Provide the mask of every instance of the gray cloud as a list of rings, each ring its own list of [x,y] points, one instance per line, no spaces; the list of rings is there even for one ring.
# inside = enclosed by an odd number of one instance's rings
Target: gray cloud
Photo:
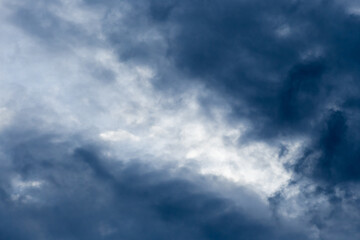
[[[64,239],[116,239],[120,238],[133,239],[185,239],[266,239],[304,239],[304,235],[293,227],[287,228],[282,222],[274,222],[263,203],[253,194],[244,189],[234,189],[242,200],[236,202],[211,190],[210,185],[211,180],[197,177],[187,170],[176,170],[177,174],[168,175],[171,169],[156,170],[152,166],[136,161],[126,164],[120,160],[107,158],[97,146],[93,144],[77,147],[82,141],[75,138],[67,140],[60,136],[34,132],[16,131],[10,129],[1,135],[2,153],[10,162],[9,166],[2,168],[1,194],[2,210],[1,219],[8,219],[0,224],[1,237],[12,239]],[[257,209],[257,215],[246,209]]]
[[[5,33],[0,39],[4,53],[0,57],[1,70],[0,107],[1,175],[0,179],[1,219],[9,219],[0,226],[0,237],[7,239],[144,239],[359,239],[359,213],[359,132],[358,42],[359,12],[353,1],[276,1],[271,4],[259,1],[96,1],[3,1],[0,5],[1,19],[0,30]]]

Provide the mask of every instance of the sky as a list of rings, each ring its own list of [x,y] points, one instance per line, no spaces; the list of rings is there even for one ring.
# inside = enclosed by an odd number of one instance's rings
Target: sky
[[[94,239],[155,240],[360,240],[360,4],[353,0],[190,0],[0,0],[0,240],[90,240]]]

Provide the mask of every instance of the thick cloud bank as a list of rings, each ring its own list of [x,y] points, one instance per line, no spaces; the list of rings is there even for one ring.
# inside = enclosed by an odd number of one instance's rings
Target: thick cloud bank
[[[26,134],[22,132],[5,132],[2,138],[3,154],[8,164],[2,167],[1,196],[1,218],[4,220],[0,226],[2,239],[167,239],[264,239],[270,237],[274,239],[301,239],[302,234],[296,231],[293,226],[286,226],[279,221],[275,221],[264,204],[255,194],[243,189],[234,187],[231,192],[213,192],[218,186],[210,184],[214,180],[193,176],[189,170],[176,169],[172,166],[159,170],[135,160],[131,163],[125,164],[118,160],[108,158],[92,145],[75,147],[81,141],[74,138],[69,141],[63,140],[58,136],[46,136],[35,132]],[[229,195],[240,197],[234,202]]]
[[[298,239],[331,240],[360,238],[360,131],[360,85],[359,81],[360,5],[355,1],[318,0],[268,1],[229,0],[161,1],[96,0],[16,1],[5,0],[0,2],[0,143],[0,239],[281,239]]]

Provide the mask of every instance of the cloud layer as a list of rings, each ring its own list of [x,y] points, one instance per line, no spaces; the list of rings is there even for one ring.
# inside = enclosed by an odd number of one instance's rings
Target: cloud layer
[[[108,0],[8,1],[0,2],[0,44],[3,50],[0,56],[0,157],[1,161],[0,194],[0,238],[9,239],[313,239],[358,239],[360,215],[358,204],[360,197],[359,95],[360,87],[358,80],[359,6],[353,1],[277,1],[271,2],[239,0],[207,1],[116,1]]]

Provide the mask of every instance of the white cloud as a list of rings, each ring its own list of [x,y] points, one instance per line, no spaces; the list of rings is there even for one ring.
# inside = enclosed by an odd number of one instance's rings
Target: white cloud
[[[152,79],[158,72],[148,65],[120,62],[114,50],[102,39],[102,29],[98,22],[103,16],[103,11],[84,8],[80,2],[63,1],[62,5],[53,6],[50,11],[61,19],[72,24],[95,38],[97,44],[80,46],[75,42],[63,43],[68,45],[55,55],[39,41],[12,25],[2,16],[0,28],[3,34],[0,38],[0,43],[4,51],[0,58],[1,94],[0,108],[16,116],[26,116],[27,120],[21,119],[24,124],[35,121],[43,122],[41,128],[51,128],[64,133],[80,133],[92,139],[105,141],[113,147],[114,155],[124,160],[137,158],[147,160],[155,165],[171,161],[181,166],[193,166],[194,170],[202,174],[211,174],[226,178],[240,185],[249,186],[266,197],[278,190],[289,180],[290,175],[281,164],[293,159],[299,149],[302,140],[287,141],[288,153],[285,157],[279,158],[279,149],[276,144],[272,145],[262,142],[251,142],[246,145],[239,145],[238,141],[247,129],[246,124],[229,125],[225,119],[231,108],[221,98],[199,83],[189,83],[188,89],[171,95],[153,88]],[[114,75],[114,81],[107,83],[94,73],[94,68],[109,71]],[[211,94],[214,104],[210,106],[209,115],[205,115],[198,98],[207,98]],[[8,118],[2,117],[0,123],[5,122]],[[153,32],[155,38],[161,37]]]

